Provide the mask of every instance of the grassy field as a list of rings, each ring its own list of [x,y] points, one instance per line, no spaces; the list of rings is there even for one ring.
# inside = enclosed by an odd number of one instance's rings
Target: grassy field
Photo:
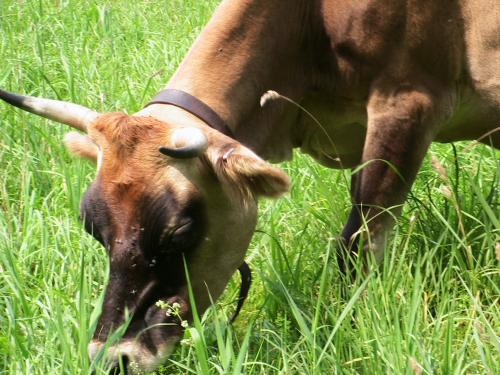
[[[449,178],[440,175],[427,157],[389,245],[383,271],[358,280],[341,300],[342,281],[334,259],[336,238],[349,211],[348,184],[349,172],[326,170],[300,154],[282,167],[293,177],[292,192],[279,201],[263,201],[258,229],[246,257],[255,272],[250,298],[233,328],[224,324],[233,308],[239,282],[236,276],[221,300],[205,314],[202,324],[193,328],[201,337],[180,347],[158,373],[165,374],[499,374],[500,357],[500,254],[498,197],[499,155],[487,147],[459,144],[432,146],[431,154],[443,164]],[[100,374],[103,364],[89,364],[86,347],[96,321],[107,272],[107,256],[99,244],[86,234],[78,217],[79,200],[95,173],[92,164],[72,158],[61,145],[65,128],[0,103],[0,374],[88,374],[95,366]],[[133,114],[166,83],[215,7],[217,1],[181,0],[128,2],[87,0],[29,1],[0,0],[0,87],[14,91],[78,102],[101,111],[125,110]]]

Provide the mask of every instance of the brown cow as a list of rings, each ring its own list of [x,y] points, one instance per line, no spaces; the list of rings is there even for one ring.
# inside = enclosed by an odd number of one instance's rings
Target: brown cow
[[[209,305],[209,294],[216,299],[242,261],[256,223],[258,196],[278,196],[288,190],[289,180],[284,173],[264,162],[289,159],[297,146],[326,166],[344,168],[365,165],[352,181],[353,210],[341,236],[354,252],[361,232],[365,249],[381,261],[385,237],[411,186],[430,143],[474,139],[499,147],[500,101],[500,21],[494,0],[429,1],[371,0],[364,1],[306,0],[225,0],[220,6],[163,92],[151,104],[133,116],[115,113],[101,115],[74,104],[17,96],[1,91],[0,97],[14,105],[85,131],[87,135],[72,135],[66,139],[70,150],[98,162],[98,174],[82,201],[82,213],[88,230],[107,248],[110,258],[110,275],[102,315],[88,352],[94,357],[111,331],[123,322],[126,308],[134,315],[122,341],[109,350],[112,358],[124,357],[149,371],[164,361],[182,335],[182,328],[154,303],[160,299],[179,304],[180,319],[191,319],[184,268],[185,259],[200,313]],[[271,88],[301,104],[316,116],[321,126],[288,101],[268,95],[263,107],[258,106],[262,93]],[[368,231],[359,231],[366,221]]]

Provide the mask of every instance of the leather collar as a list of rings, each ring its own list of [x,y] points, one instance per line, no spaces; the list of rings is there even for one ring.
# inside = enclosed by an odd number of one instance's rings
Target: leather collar
[[[157,94],[145,107],[154,104],[167,104],[176,106],[185,110],[202,120],[209,126],[218,131],[234,139],[233,133],[226,123],[210,106],[193,96],[183,91],[174,89],[164,89]]]

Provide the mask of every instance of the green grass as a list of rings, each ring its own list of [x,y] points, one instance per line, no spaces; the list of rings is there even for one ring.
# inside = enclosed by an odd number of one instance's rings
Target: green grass
[[[482,145],[466,151],[467,144],[456,144],[457,158],[451,145],[434,145],[431,151],[443,164],[450,178],[444,181],[426,159],[385,255],[384,270],[358,280],[340,299],[343,282],[338,273],[334,257],[336,237],[349,212],[348,186],[349,172],[326,170],[300,154],[283,166],[293,179],[292,192],[281,200],[262,203],[259,225],[247,255],[255,275],[250,297],[234,327],[225,325],[237,293],[237,276],[220,301],[188,329],[186,345],[180,346],[161,372],[167,374],[358,374],[497,374],[500,361],[500,306],[499,243],[498,179],[500,174],[498,154]],[[78,218],[79,199],[95,173],[91,164],[70,157],[60,144],[65,128],[0,103],[0,374],[87,374],[90,370],[86,347],[96,321],[107,272],[107,257],[96,241],[84,233]],[[216,1],[179,0],[159,1],[24,1],[0,0],[0,87],[31,94],[74,101],[102,111],[136,111],[166,83],[213,10]],[[452,196],[443,195],[443,186],[448,186]]]

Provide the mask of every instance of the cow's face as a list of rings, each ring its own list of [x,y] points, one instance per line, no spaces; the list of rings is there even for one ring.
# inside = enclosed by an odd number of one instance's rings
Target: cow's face
[[[199,129],[179,129],[175,124],[161,122],[150,117],[132,117],[121,114],[104,114],[87,127],[88,136],[69,136],[66,143],[72,151],[98,161],[97,177],[83,197],[81,204],[81,215],[87,230],[103,245],[109,257],[110,273],[101,315],[88,353],[93,357],[105,348],[108,336],[128,319],[128,326],[121,341],[106,349],[111,358],[116,361],[120,358],[148,372],[163,362],[183,335],[182,321],[190,321],[192,313],[189,301],[185,267],[187,268],[198,312],[204,311],[222,292],[232,274],[242,262],[254,229],[256,220],[256,199],[259,195],[276,196],[286,191],[289,183],[285,174],[267,164],[246,148],[214,131],[203,132]],[[180,158],[172,149],[181,148],[194,139],[198,139],[198,150]],[[171,149],[164,155],[158,150],[163,146]],[[206,141],[199,143],[200,135]]]

